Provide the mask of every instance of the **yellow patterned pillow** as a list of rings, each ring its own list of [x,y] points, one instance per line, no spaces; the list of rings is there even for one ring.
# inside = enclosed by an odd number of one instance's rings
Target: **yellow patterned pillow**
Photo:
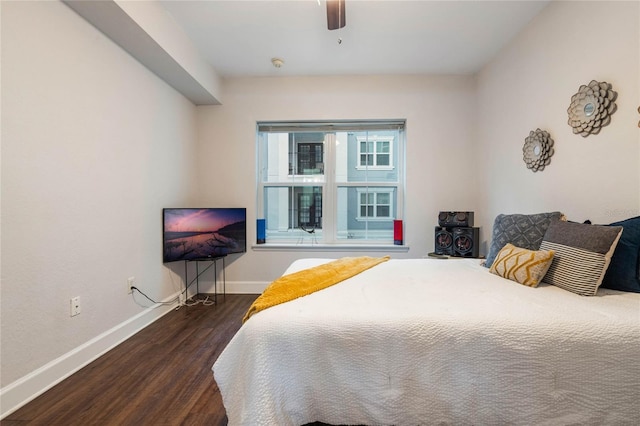
[[[543,278],[551,265],[554,255],[554,250],[541,250],[535,251],[517,247],[512,244],[507,243],[499,252],[490,268],[490,272],[513,281],[532,287],[536,287]]]

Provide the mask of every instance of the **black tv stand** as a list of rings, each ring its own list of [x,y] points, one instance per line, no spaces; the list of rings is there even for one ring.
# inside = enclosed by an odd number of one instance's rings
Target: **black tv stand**
[[[185,260],[185,281],[184,279],[185,287],[185,301],[189,299],[188,294],[188,289],[194,280],[196,284],[196,294],[192,297],[196,298],[199,294],[199,277],[213,266],[214,286],[214,299],[213,301],[214,305],[218,305],[217,268],[217,261],[222,260],[222,290],[223,301],[226,301],[226,286],[225,263],[226,254],[220,255],[202,258],[198,258]],[[195,262],[196,268],[196,276],[190,282],[188,278],[188,263]],[[200,272],[200,265],[203,261],[209,264]]]

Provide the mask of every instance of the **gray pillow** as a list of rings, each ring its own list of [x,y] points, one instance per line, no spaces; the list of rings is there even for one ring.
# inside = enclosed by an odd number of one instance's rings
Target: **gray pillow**
[[[555,254],[551,265],[543,281],[580,295],[589,296],[595,295],[603,279],[623,230],[622,226],[615,226],[593,225],[559,221],[554,221],[549,226],[540,247],[543,250],[554,250]]]
[[[514,244],[514,246],[530,250],[538,250],[549,225],[552,220],[559,220],[562,216],[562,212],[548,212],[528,215],[520,214],[499,214],[495,219],[493,227],[491,244],[486,259],[484,266],[488,268],[492,265],[497,255],[504,246],[508,243]]]

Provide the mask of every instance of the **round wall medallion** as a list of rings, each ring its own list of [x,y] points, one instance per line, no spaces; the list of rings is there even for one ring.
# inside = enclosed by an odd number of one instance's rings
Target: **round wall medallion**
[[[609,124],[611,119],[611,115],[616,111],[617,107],[615,103],[617,96],[617,92],[613,91],[611,84],[604,82],[599,82],[592,80],[587,86],[583,85],[579,88],[578,92],[572,96],[570,105],[567,110],[569,118],[568,123],[573,129],[573,134],[579,134],[585,137],[591,134],[595,134],[599,133],[601,128]]]
[[[523,159],[529,169],[535,172],[544,170],[545,166],[551,163],[551,156],[555,153],[553,148],[554,142],[549,133],[538,128],[534,131],[530,132],[529,136],[525,139],[525,143],[523,147]]]

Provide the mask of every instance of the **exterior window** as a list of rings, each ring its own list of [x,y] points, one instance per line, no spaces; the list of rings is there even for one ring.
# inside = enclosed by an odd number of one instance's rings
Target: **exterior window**
[[[322,205],[322,193],[317,187],[312,191],[307,190],[298,192],[297,203],[293,204],[298,206],[298,226],[308,228],[321,229]]]
[[[358,154],[359,162],[357,168],[360,169],[368,168],[387,169],[393,169],[393,162],[392,155],[393,151],[392,146],[393,140],[388,138],[382,138],[374,136],[370,136],[367,138],[362,137],[358,138]]]
[[[385,190],[378,192],[366,189],[364,190],[359,190],[359,219],[392,219],[391,213],[392,209],[391,201],[392,199],[392,193],[387,190]]]
[[[258,171],[257,204],[258,217],[266,220],[266,243],[295,244],[301,245],[317,243],[331,245],[362,243],[370,245],[393,244],[393,219],[402,219],[403,181],[403,163],[397,160],[404,159],[404,120],[373,122],[281,122],[257,123]]]
[[[305,175],[308,174],[317,174],[323,172],[323,143],[301,143],[297,145],[297,151],[294,151],[294,156],[297,155],[297,173]]]

